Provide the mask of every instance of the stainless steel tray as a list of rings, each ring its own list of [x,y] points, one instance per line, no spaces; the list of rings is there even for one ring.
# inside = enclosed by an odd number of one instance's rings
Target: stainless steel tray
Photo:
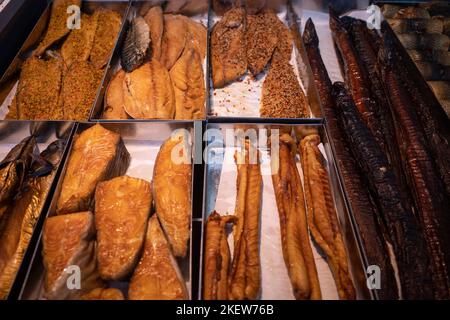
[[[105,123],[101,124],[106,128],[120,134],[131,157],[131,162],[128,170],[125,174],[135,177],[141,178],[150,182],[152,178],[154,163],[160,147],[165,140],[169,138],[174,130],[180,129],[184,129],[188,130],[191,136],[193,154],[195,151],[195,139],[193,139],[194,126],[193,122],[142,123]],[[41,244],[42,230],[38,238],[39,244],[35,250],[18,299],[42,299],[42,292],[44,281],[44,267],[42,263],[42,242]],[[196,260],[191,253],[194,251],[192,240],[192,233],[201,231],[191,226],[191,237],[189,254],[183,259],[177,259],[186,283],[190,296],[193,296],[191,291],[192,285],[192,270],[195,266]],[[49,217],[55,215],[56,205],[59,196],[63,178],[66,172],[67,160],[63,166],[61,175],[53,195],[53,198],[46,216]],[[125,294],[128,287],[128,282],[109,282],[111,286],[123,289]],[[84,122],[77,125],[76,134],[96,124]],[[72,141],[67,158],[68,159],[72,150],[73,140]]]
[[[90,118],[92,121],[107,122],[112,120],[101,119],[104,106],[104,97],[109,83],[116,72],[121,69],[120,59],[123,43],[125,39],[128,27],[133,18],[137,16],[143,8],[155,2],[154,0],[131,0],[129,10],[128,10],[125,22],[125,26],[121,31],[111,59],[108,65],[107,71],[103,81],[101,89],[91,112]],[[206,29],[208,21],[208,11],[196,13],[195,15],[186,15],[195,21],[203,24]],[[203,63],[203,69],[205,80],[205,87],[206,89],[208,71],[207,70],[207,57]],[[158,122],[170,120],[170,119],[163,120],[149,119],[134,119],[131,121],[139,122],[144,122],[153,121]],[[205,90],[205,110],[207,110],[206,104],[207,98],[207,93]],[[117,119],[116,122],[127,122],[132,120],[121,120]],[[181,12],[170,12],[176,14],[184,14]],[[207,49],[209,46],[209,40],[208,38]],[[170,0],[175,3],[178,2],[175,0]],[[185,120],[174,120],[177,121],[187,121]],[[197,119],[201,121],[205,119]],[[208,0],[201,0],[206,2]],[[158,3],[156,0],[156,6]]]
[[[10,121],[0,121],[0,160],[4,158],[10,150],[26,137],[31,135],[31,131],[35,134],[40,152],[46,149],[49,144],[61,138],[65,143],[65,145],[60,162],[56,169],[56,173],[53,179],[52,185],[47,193],[43,208],[36,223],[29,243],[23,257],[21,265],[17,272],[16,276],[7,299],[12,299],[16,298],[23,280],[39,236],[45,216],[47,210],[50,202],[52,193],[54,189],[59,175],[64,162],[65,155],[67,154],[69,142],[75,128],[75,123],[71,122],[48,122]]]
[[[25,60],[31,55],[33,49],[37,46],[44,35],[49,21],[52,4],[51,2],[47,7],[32,30],[27,39],[6,71],[0,80],[0,119],[5,119],[5,117],[8,112],[8,108],[15,94],[20,74],[20,69]],[[122,21],[121,30],[123,29],[125,18],[127,14],[129,6],[129,0],[108,1],[82,0],[82,4],[81,11],[89,13],[93,12],[96,8],[101,7],[112,9],[118,12],[122,15]],[[97,97],[98,95],[107,69],[105,69],[103,73],[102,80],[99,84],[97,92]],[[118,35],[115,43],[117,44]]]
[[[249,74],[244,75],[242,81],[236,81],[222,89],[214,89],[212,84],[211,71],[211,67],[208,59],[208,91],[209,95],[208,104],[208,119],[214,120],[214,122],[219,122],[238,118],[250,122],[277,122],[280,120],[319,124],[321,122],[322,114],[322,110],[314,83],[312,74],[302,40],[299,34],[300,20],[288,1],[288,5],[281,5],[278,9],[278,16],[291,30],[295,39],[295,43],[291,63],[298,76],[299,81],[308,100],[308,104],[307,108],[311,116],[307,118],[291,119],[270,118],[264,119],[259,116],[260,92],[264,77],[267,72],[267,70],[257,77],[256,81],[252,80]],[[220,20],[220,17],[216,16],[211,7],[210,9],[208,28],[208,38],[210,38],[212,28],[216,22]]]
[[[208,128],[222,131],[223,137],[207,134],[207,158],[222,154],[214,164],[205,163],[205,174],[203,224],[214,209],[223,214],[234,212],[237,170],[232,155],[234,149],[233,145],[235,137],[232,135],[227,137],[224,131],[239,128],[265,129],[269,130],[279,128],[314,128],[318,130],[322,138],[322,152],[327,160],[327,165],[335,204],[348,255],[350,270],[355,287],[358,299],[372,299],[376,297],[368,289],[366,283],[366,265],[363,250],[358,241],[358,233],[354,226],[352,218],[335,168],[334,159],[329,142],[328,136],[323,126],[317,125],[241,124],[208,124]],[[291,287],[282,255],[278,215],[270,172],[270,163],[269,148],[260,146],[259,150],[263,154],[261,167],[263,178],[263,192],[262,199],[263,205],[261,217],[261,245],[260,243],[262,274],[262,290],[261,299],[293,299]],[[333,278],[326,262],[314,245],[312,245],[324,299],[338,299]],[[203,260],[201,255],[199,273],[200,283],[198,295],[202,296],[201,287]],[[297,165],[302,176],[301,165]],[[202,247],[204,246],[202,237]]]

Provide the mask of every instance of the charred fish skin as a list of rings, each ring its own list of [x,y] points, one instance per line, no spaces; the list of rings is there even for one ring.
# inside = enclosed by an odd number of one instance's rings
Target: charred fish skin
[[[323,112],[326,119],[326,125],[329,130],[334,146],[335,155],[338,168],[343,179],[344,187],[352,209],[353,214],[359,230],[367,258],[370,265],[374,264],[379,266],[381,270],[381,278],[382,288],[377,290],[379,298],[388,300],[397,299],[398,295],[394,272],[389,260],[388,253],[385,241],[377,219],[380,215],[377,209],[374,205],[360,172],[357,167],[357,163],[351,154],[348,144],[338,123],[334,99],[331,93],[332,84],[322,59],[318,45],[319,41],[313,22],[310,18],[306,23],[303,35],[303,40],[315,83],[318,90]],[[385,238],[389,238],[386,234]]]
[[[400,79],[406,83],[411,99],[414,103],[416,110],[427,139],[429,148],[440,176],[444,183],[448,194],[450,197],[450,121],[442,107],[434,94],[414,65],[410,58],[403,54],[401,45],[387,22],[383,22],[381,28],[383,37],[386,43],[390,43],[390,49],[396,60],[397,72],[403,77]]]
[[[343,83],[334,83],[333,88],[333,93],[339,113],[339,121],[351,146],[352,151],[359,164],[361,170],[366,177],[369,188],[382,214],[382,219],[389,234],[396,258],[403,295],[404,299],[433,299],[433,290],[431,286],[430,265],[426,250],[426,244],[420,227],[413,213],[407,209],[401,194],[395,174],[389,165],[386,157],[362,120],[353,101],[347,92]]]
[[[449,234],[450,226],[450,218],[448,214],[450,203],[443,184],[435,170],[432,158],[427,148],[425,135],[421,129],[417,115],[410,106],[413,105],[405,87],[404,87],[399,75],[397,75],[393,66],[395,62],[392,56],[387,51],[383,55],[385,60],[383,73],[387,91],[390,97],[394,116],[396,120],[397,132],[399,139],[402,158],[410,187],[414,192],[414,199],[418,210],[417,214],[423,226],[423,230],[431,262],[431,273],[435,289],[435,298],[440,299],[448,299],[450,295],[450,238]]]
[[[345,81],[348,86],[352,97],[365,123],[384,152],[386,151],[385,139],[381,130],[382,126],[378,117],[379,113],[377,109],[378,107],[374,100],[370,91],[369,77],[365,69],[361,68],[361,61],[353,45],[350,37],[346,29],[348,21],[342,21],[330,7],[330,27],[335,45],[337,49],[338,56],[340,57],[341,69],[343,70]]]

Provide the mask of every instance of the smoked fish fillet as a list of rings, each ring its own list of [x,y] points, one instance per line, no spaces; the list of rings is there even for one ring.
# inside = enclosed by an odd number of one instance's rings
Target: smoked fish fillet
[[[131,279],[128,294],[130,300],[183,300],[188,299],[188,294],[182,274],[172,253],[168,242],[158,220],[157,214],[154,214],[149,220],[145,241],[144,250],[140,261]]]
[[[176,257],[185,257],[188,249],[188,245],[190,234],[190,224],[192,207],[191,202],[192,166],[190,161],[187,138],[182,133],[174,136],[165,141],[161,147],[156,159],[153,175],[153,197],[155,202],[155,206],[162,226],[166,233],[170,244]],[[173,154],[177,155],[181,158],[176,158]]]
[[[147,222],[150,212],[152,200],[151,189],[150,183],[144,180],[125,176],[121,176],[108,181],[100,182],[97,186],[95,193],[95,222],[97,233],[97,241],[98,245],[97,256],[99,272],[102,278],[106,280],[123,280],[130,274],[137,263],[144,240]]]
[[[23,65],[22,68],[15,98],[15,106],[17,119],[42,120],[46,120],[59,119],[63,118],[63,114],[62,109],[59,103],[59,97],[62,85],[63,64],[61,59],[51,58],[47,61],[34,57],[29,57]],[[9,107],[14,109],[14,106]]]
[[[274,51],[278,44],[278,35],[276,29],[273,28],[272,24],[272,20],[270,17],[270,13],[263,13],[256,15],[248,15],[247,18],[248,25],[247,34],[247,53],[248,67],[251,73],[255,76],[262,72],[272,57]]]
[[[103,72],[97,69],[88,61],[80,61],[71,65],[64,76],[60,99],[63,110],[63,119],[82,121],[88,119],[92,107],[94,103],[98,88],[100,84]]]
[[[226,229],[228,223],[235,223],[236,217],[232,215],[221,216],[218,212],[213,212],[208,218],[206,225],[206,230],[204,255],[203,288],[203,299],[208,300],[228,300],[228,275],[231,259],[229,246],[228,245]]]
[[[280,138],[279,153],[277,171],[272,174],[272,180],[274,188],[280,222],[283,255],[291,282],[294,295],[296,299],[303,300],[307,299],[316,300],[321,299],[321,293],[316,266],[309,238],[307,218],[303,190],[295,159],[296,148],[294,139],[288,134],[283,134]],[[275,168],[274,164],[271,168]]]
[[[108,62],[110,56],[121,27],[122,20],[121,16],[118,12],[104,8],[98,8],[94,14],[98,14],[98,19],[97,28],[95,32],[94,42],[90,54],[90,60],[96,69],[102,69]]]
[[[46,32],[44,37],[34,52],[34,56],[41,56],[45,51],[48,48],[53,44],[68,34],[71,30],[67,26],[67,20],[69,16],[67,12],[67,8],[72,5],[81,6],[81,0],[54,0],[52,6],[49,24]]]
[[[154,6],[145,14],[144,18],[148,25],[150,30],[151,48],[151,58],[159,61],[161,57],[162,45],[162,40],[164,28],[164,21],[163,14],[162,10],[160,6]]]
[[[202,24],[191,19],[185,16],[179,16],[185,21],[187,28],[187,32],[186,47],[195,49],[199,54],[202,62],[205,58],[207,49],[207,29]]]
[[[101,116],[105,119],[117,120],[120,119],[127,119],[129,118],[124,108],[124,99],[123,84],[126,73],[122,70],[119,70],[113,77],[108,86],[105,94],[103,115]]]
[[[69,158],[65,175],[62,183],[61,192],[57,204],[56,213],[59,214],[77,212],[91,208],[94,193],[97,183],[125,173],[128,167],[130,160],[130,156],[119,134],[109,131],[99,124],[96,124],[83,132],[75,138],[72,150]]]
[[[211,69],[214,88],[221,88],[243,76],[247,69],[246,34],[247,24],[245,10],[241,8],[235,8],[226,12],[222,19],[214,25],[211,34],[211,45],[210,49]]]
[[[98,288],[94,289],[88,293],[83,295],[80,299],[83,300],[125,300],[123,295],[121,291],[115,288]]]
[[[187,32],[187,27],[186,23],[184,19],[177,15],[165,14],[164,17],[164,31],[162,39],[161,52],[161,56],[160,61],[163,66],[169,71],[181,55],[186,44]]]
[[[96,269],[96,254],[94,218],[92,212],[80,212],[71,214],[49,217],[45,222],[43,234],[43,263],[45,268],[44,297],[51,300],[76,299],[87,292],[102,285]],[[73,265],[79,266],[81,273],[81,289],[69,289],[67,285],[67,280],[71,274],[63,269]]]
[[[90,55],[94,40],[95,33],[97,28],[98,18],[98,10],[91,15],[85,14],[81,14],[81,28],[72,30],[67,38],[63,44],[61,48],[61,55],[67,67],[69,67],[73,62],[82,61],[87,61]]]
[[[165,67],[159,62],[153,59],[136,69],[130,73],[126,73],[123,84],[125,112],[134,119],[173,119],[175,112],[175,97],[169,73]]]
[[[201,60],[199,53],[194,48],[186,49],[182,55],[175,64],[170,71],[170,75],[174,89],[175,99],[175,119],[200,119],[205,118],[205,83]]]
[[[311,233],[315,240],[325,253],[336,283],[338,294],[340,299],[355,299],[355,290],[349,272],[347,255],[331,191],[329,178],[325,164],[325,160],[318,147],[320,143],[320,136],[313,134],[305,137],[301,142],[302,165],[304,174],[304,180],[307,206],[308,210],[308,222]]]
[[[62,156],[64,145],[60,140],[50,144],[46,150],[41,153],[42,160],[48,161],[49,169],[45,171],[45,174],[29,179],[26,183],[26,189],[12,204],[9,211],[5,212],[5,224],[0,235],[0,299],[5,299],[7,296],[15,279],[32,236],[36,223],[39,218],[55,175],[58,163],[60,162]],[[33,173],[40,169],[38,164],[32,167]]]
[[[259,245],[260,241],[260,222],[262,187],[262,179],[258,151],[251,147],[248,139],[245,143],[245,148],[240,152],[236,151],[235,158],[238,173],[237,180],[237,194],[235,214],[238,220],[233,229],[234,247],[233,258],[229,276],[229,290],[228,297],[232,300],[252,300],[257,298],[260,292],[261,282],[261,274]],[[254,151],[256,151],[256,157],[253,157],[255,153],[249,154]]]

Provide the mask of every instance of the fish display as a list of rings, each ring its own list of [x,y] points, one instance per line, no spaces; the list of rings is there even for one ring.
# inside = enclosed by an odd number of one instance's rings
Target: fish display
[[[285,133],[280,138],[279,155],[277,159],[278,169],[272,176],[279,217],[283,256],[291,282],[293,292],[296,299],[303,300],[309,299],[313,300],[317,300],[321,299],[321,291],[316,267],[309,239],[308,226],[303,189],[299,173],[296,166],[295,157],[296,149],[295,142],[290,135]]]
[[[130,156],[119,134],[109,131],[99,124],[97,124],[82,132],[74,141],[72,151],[68,160],[66,171],[62,181],[61,191],[57,203],[56,212],[59,214],[78,212],[85,210],[89,210],[92,206],[93,197],[97,183],[125,173],[128,167],[130,160]]]
[[[21,264],[37,222],[40,216],[56,173],[56,170],[61,159],[64,146],[63,141],[57,140],[49,145],[41,154],[39,160],[35,161],[30,169],[32,173],[24,183],[19,192],[19,196],[12,202],[1,221],[0,246],[0,299],[6,299]],[[29,170],[24,170],[24,174]]]
[[[125,278],[131,273],[138,261],[140,252],[144,241],[147,220],[150,213],[152,199],[150,183],[144,180],[125,176],[121,176],[108,181],[98,183],[95,192],[95,223],[96,227],[98,248],[97,252],[98,268],[101,277],[106,280],[120,280]]]
[[[47,218],[43,231],[43,262],[46,271],[45,276],[44,297],[48,299],[78,299],[81,295],[101,286],[102,284],[96,268],[96,255],[95,234],[94,215],[90,212],[81,212],[62,215]],[[67,278],[71,275],[64,269],[72,265],[77,265],[81,271],[81,289],[77,290],[69,290],[67,286]]]
[[[192,206],[191,194],[192,176],[192,167],[190,159],[190,153],[187,139],[182,132],[166,140],[159,150],[155,163],[152,186],[153,186],[153,197],[160,222],[167,235],[168,240],[176,257],[185,257],[188,250],[188,244],[190,236],[190,225]],[[178,157],[174,158],[172,155],[174,150],[177,150]]]
[[[188,298],[188,294],[182,276],[175,259],[171,251],[170,245],[158,220],[157,214],[154,214],[149,220],[145,239],[144,250],[140,261],[132,276],[128,292],[128,296],[130,300],[184,300]]]

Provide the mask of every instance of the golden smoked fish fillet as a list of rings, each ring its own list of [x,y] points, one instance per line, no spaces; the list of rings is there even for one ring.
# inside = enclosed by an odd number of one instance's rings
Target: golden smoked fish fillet
[[[62,184],[61,190],[56,209],[57,214],[77,212],[91,209],[94,194],[97,183],[125,173],[128,168],[130,160],[130,156],[119,134],[109,131],[99,124],[96,124],[83,132],[75,138],[72,150],[69,158],[65,175]]]
[[[260,293],[261,285],[261,272],[259,247],[260,241],[260,219],[261,213],[262,179],[259,159],[259,153],[246,139],[245,144],[245,149],[235,153],[235,159],[238,173],[237,180],[237,194],[235,214],[238,220],[233,229],[234,246],[233,259],[229,276],[229,290],[228,297],[232,300],[242,300],[246,299],[251,300],[257,299]]]
[[[211,34],[211,45],[210,52],[212,76],[214,88],[222,88],[227,84],[232,82],[244,75],[247,69],[246,36],[246,16],[244,8],[235,8],[226,12],[222,19],[214,25]]]
[[[94,217],[91,212],[81,212],[66,215],[54,216],[47,219],[44,226],[43,237],[43,263],[45,268],[44,297],[51,300],[77,299],[82,295],[87,292],[102,285],[96,269],[96,254]],[[70,266],[77,266],[80,268],[81,282],[81,289],[68,289],[68,278],[72,273],[64,270]]]
[[[192,48],[186,48],[183,54],[170,71],[170,76],[172,81],[175,97],[175,119],[181,119],[185,120],[192,119],[200,119],[205,118],[205,83],[201,60],[197,51]]]
[[[61,55],[64,60],[67,67],[68,67],[74,62],[83,61],[87,61],[90,55],[91,50],[93,45],[95,33],[97,28],[98,16],[99,16],[96,11],[93,15],[83,14],[81,16],[81,28],[72,30],[67,38],[63,44],[61,48]]]
[[[125,76],[125,72],[123,70],[119,70],[113,77],[108,86],[105,95],[104,103],[103,118],[106,119],[116,120],[121,119],[127,119],[129,118],[124,108],[124,97],[123,84]]]
[[[283,255],[291,282],[293,291],[295,298],[303,300],[308,299],[316,300],[321,299],[321,292],[315,263],[309,237],[304,195],[300,178],[295,159],[296,148],[294,139],[288,134],[283,134],[280,138],[278,164],[271,167],[277,170],[272,174],[272,178],[279,216]],[[277,161],[272,158],[272,162]]]
[[[47,196],[57,170],[57,166],[62,156],[64,144],[57,140],[55,143],[50,144],[48,148],[41,153],[42,160],[48,161],[49,168],[49,172],[43,175],[37,177],[31,178],[25,182],[27,187],[12,203],[3,220],[4,225],[0,234],[0,299],[5,299],[9,293],[18,271],[21,265],[36,225],[47,198]],[[33,166],[32,171],[40,169]]]
[[[267,64],[268,64],[278,43],[278,35],[276,31],[273,27],[271,16],[271,13],[263,13],[256,15],[248,15],[247,18],[248,23],[247,38],[247,53],[248,67],[251,73],[255,76],[262,72]]]
[[[186,256],[190,234],[190,224],[192,207],[191,201],[192,168],[188,140],[182,133],[178,133],[164,142],[160,149],[156,159],[153,175],[153,195],[157,212],[162,225],[166,233],[173,250],[175,256],[180,257]]]
[[[80,299],[83,300],[125,300],[123,295],[121,291],[115,288],[98,288],[94,289],[88,293],[83,295]]]
[[[229,246],[228,245],[226,229],[228,223],[235,223],[236,217],[232,215],[221,216],[218,212],[213,212],[208,218],[206,225],[205,245],[204,254],[203,292],[203,299],[208,300],[228,300],[228,275],[231,259]]]
[[[41,56],[45,51],[48,48],[53,44],[68,34],[71,30],[67,26],[67,21],[70,16],[67,12],[68,7],[72,5],[81,6],[81,0],[54,0],[52,6],[49,24],[46,32],[44,37],[34,52],[34,56]]]
[[[99,272],[102,278],[106,280],[123,280],[131,273],[138,261],[140,252],[144,241],[146,226],[152,203],[151,187],[150,183],[144,180],[125,176],[121,176],[108,181],[100,182],[97,186],[95,194],[95,222],[97,233],[97,239],[98,247],[97,256]]]
[[[34,57],[29,57],[23,65],[15,98],[15,107],[13,104],[10,108],[17,108],[15,113],[18,120],[54,120],[63,118],[63,112],[59,102],[59,97],[62,84],[63,63],[61,59],[51,58],[47,61]]]
[[[160,6],[154,6],[145,14],[144,18],[148,25],[150,30],[151,48],[152,49],[151,54],[151,58],[159,61],[161,57],[162,45],[162,40],[164,28],[164,21],[163,14],[162,10]]]
[[[157,60],[151,60],[130,73],[126,73],[123,84],[125,112],[134,119],[173,119],[175,112],[175,99],[172,84],[169,73]]]
[[[115,45],[115,42],[120,30],[122,19],[121,15],[117,12],[109,9],[101,8],[98,8],[94,14],[98,14],[98,19],[97,28],[95,32],[94,41],[90,54],[90,60],[96,69],[102,69],[108,62],[110,56]]]
[[[301,146],[302,165],[304,174],[306,201],[308,209],[308,222],[311,233],[317,243],[325,253],[328,263],[333,274],[340,299],[355,299],[355,290],[350,275],[348,267],[348,259],[339,224],[330,187],[329,177],[325,165],[325,160],[318,147],[321,141],[319,135],[311,134],[302,139]]]
[[[185,16],[179,16],[184,19],[187,27],[187,32],[186,47],[192,48],[196,50],[199,54],[202,62],[206,56],[207,44],[207,31],[205,27],[200,23],[193,20]]]
[[[144,250],[140,261],[131,279],[128,294],[130,300],[183,300],[188,299],[188,293],[182,276],[176,261],[171,251],[170,246],[166,238],[158,220],[157,214],[154,214],[149,220],[145,241]]]
[[[92,107],[94,103],[98,88],[100,84],[103,72],[101,70],[97,70],[89,61],[80,61],[71,65],[64,76],[60,100],[63,109],[64,119],[82,121],[88,119]]]
[[[177,15],[165,14],[164,17],[164,31],[162,39],[162,48],[160,61],[163,66],[169,71],[181,55],[184,49],[186,44],[187,32],[187,26],[185,21],[182,17]]]

